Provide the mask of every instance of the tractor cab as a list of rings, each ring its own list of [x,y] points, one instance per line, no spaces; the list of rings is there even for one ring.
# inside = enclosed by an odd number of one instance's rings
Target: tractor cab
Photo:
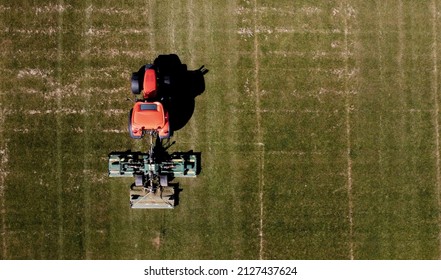
[[[155,98],[157,94],[156,73],[154,69],[150,68],[146,70],[144,74],[143,84],[144,88],[143,93],[143,98],[146,100]]]
[[[155,66],[151,64],[146,64],[140,68],[138,72],[133,72],[131,80],[131,85],[132,93],[136,95],[142,94],[144,100],[153,100],[157,95],[158,84],[157,80],[157,76]]]

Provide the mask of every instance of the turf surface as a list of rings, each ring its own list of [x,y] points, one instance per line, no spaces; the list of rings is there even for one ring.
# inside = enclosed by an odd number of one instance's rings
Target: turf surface
[[[1,0],[0,5],[1,67],[0,84],[0,259],[439,259],[441,255],[440,105],[441,100],[439,70],[441,1],[202,1],[198,0],[178,1],[19,1]],[[186,126],[175,133],[173,151],[193,150],[201,153],[202,171],[198,178],[181,180],[180,205],[171,211],[129,209],[128,189],[131,180],[107,178],[107,154],[112,151],[145,150],[148,143],[129,139],[126,118],[132,104],[124,99],[130,95],[129,75],[159,54],[176,53],[191,70],[204,64],[210,71],[206,76],[206,91],[197,98],[193,116]]]

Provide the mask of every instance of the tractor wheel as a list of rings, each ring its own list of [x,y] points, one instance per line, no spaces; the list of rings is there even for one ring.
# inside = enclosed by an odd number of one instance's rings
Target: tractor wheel
[[[133,94],[140,94],[140,87],[139,76],[138,72],[134,72],[133,74],[132,72],[131,83],[131,89]]]

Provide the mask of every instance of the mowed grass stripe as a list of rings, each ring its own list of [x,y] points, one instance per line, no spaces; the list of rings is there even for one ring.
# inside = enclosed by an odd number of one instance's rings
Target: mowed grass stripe
[[[407,4],[402,6],[404,23],[388,14],[400,9],[400,3],[382,3],[378,2],[374,4],[359,3],[357,17],[359,25],[366,28],[359,30],[357,48],[357,63],[360,68],[359,95],[354,96],[355,108],[353,115],[353,144],[354,210],[354,219],[355,257],[361,259],[374,259],[378,258],[395,259],[434,258],[438,251],[434,246],[439,234],[437,208],[433,186],[436,182],[435,173],[435,163],[431,161],[433,152],[433,125],[432,113],[427,111],[427,95],[422,88],[430,86],[431,76],[423,76],[414,66],[428,67],[434,65],[432,61],[426,60],[425,56],[420,54],[430,50],[431,42],[423,35],[428,27],[421,16],[430,10],[425,4]],[[404,79],[400,80],[401,70],[397,69],[398,64],[406,68]],[[375,37],[366,31],[380,28]],[[400,34],[401,24],[407,28],[405,34]],[[367,12],[376,9],[376,15]]]
[[[405,53],[405,29],[404,10],[403,1],[399,0],[398,3],[397,21],[398,33],[398,45],[397,62],[398,72],[399,70],[398,77],[398,88],[401,93],[405,90],[405,71],[404,73],[405,67],[403,61]],[[400,100],[403,108],[404,99],[402,97]]]
[[[146,51],[153,53],[151,54],[156,54],[156,31],[154,27],[154,12],[156,8],[155,4],[153,0],[148,0],[148,3],[146,9],[147,9],[148,27],[151,31],[149,34],[149,46],[150,46]]]
[[[128,188],[130,184],[129,180],[124,180],[117,183],[112,183],[113,188],[111,201],[116,201],[120,203],[110,207],[111,215],[111,219],[109,225],[111,234],[108,241],[110,244],[110,258],[118,258],[129,259],[134,258],[139,259],[148,256],[151,258],[159,258],[162,253],[162,247],[158,244],[164,243],[164,236],[160,227],[164,227],[163,214],[151,215],[148,212],[132,210],[128,207]],[[153,43],[137,45],[135,40],[130,40],[130,46],[127,48],[132,48],[138,52],[143,59],[134,61],[129,65],[125,65],[130,69],[125,79],[129,79],[130,73],[137,70],[142,64],[151,62],[155,58],[157,54],[152,54],[149,45]],[[141,151],[146,151],[148,148],[147,139],[139,140],[134,140],[129,138],[127,142],[131,144],[132,150]],[[137,25],[142,29],[146,26],[155,24],[152,28],[156,28],[156,20],[160,19],[156,16],[151,20],[138,21]],[[122,117],[119,122],[127,126],[127,117]],[[171,10],[158,5],[155,11],[163,9],[167,12]],[[151,13],[155,10],[147,11],[145,6],[142,13]],[[162,44],[163,40],[155,40],[156,44]],[[130,109],[131,105],[127,102],[127,113]],[[159,38],[168,38],[167,33],[163,33],[165,36]],[[122,138],[128,138],[127,134],[120,137]],[[128,83],[126,92],[130,91]],[[141,40],[145,43],[145,37]],[[144,236],[150,236],[146,240]],[[145,4],[139,3],[140,7]],[[119,150],[115,148],[111,150]],[[148,36],[154,36],[149,34]]]
[[[136,20],[119,15],[103,18],[99,16],[94,17],[92,12],[92,25],[104,21],[103,26],[120,21],[122,26],[143,31],[135,36],[110,34],[107,39],[110,47],[122,52],[134,53],[129,61],[122,57],[116,60],[117,69],[121,75],[116,81],[118,85],[126,88],[125,93],[121,94],[109,95],[104,91],[102,96],[97,95],[91,100],[91,104],[96,104],[103,98],[108,98],[112,101],[102,110],[111,112],[117,108],[123,108],[124,114],[110,114],[108,119],[95,114],[91,116],[90,122],[96,124],[91,127],[91,135],[95,135],[90,144],[93,149],[102,154],[106,154],[111,151],[123,151],[129,149],[133,151],[144,151],[148,150],[147,139],[134,140],[129,137],[127,129],[127,115],[133,104],[124,100],[130,96],[130,76],[132,72],[136,71],[144,64],[152,62],[149,57],[153,56],[152,43],[149,39],[154,35],[153,28],[148,21],[147,16],[150,12],[144,1],[139,1],[135,3],[120,3],[112,2],[100,3],[100,9],[108,10],[127,5],[135,5],[140,7]],[[90,238],[92,258],[119,259],[142,259],[143,255],[147,254],[152,258],[157,258],[157,251],[153,247],[150,239],[157,234],[153,225],[160,221],[158,215],[149,215],[143,211],[131,210],[129,206],[129,188],[133,180],[125,179],[108,179],[105,183],[91,189],[91,209],[101,209],[98,213],[94,212],[90,225],[92,229]],[[114,125],[113,129],[126,131],[112,137],[112,141],[105,141],[106,137],[100,133],[100,127],[107,124],[111,118],[110,122]],[[115,63],[115,57],[107,57],[102,56],[96,66],[92,58],[93,72],[99,64]],[[101,161],[102,168],[93,172],[106,172],[106,161]],[[98,162],[91,159],[91,166],[97,166]],[[101,147],[99,139],[104,139],[105,147]],[[141,21],[139,14],[145,15]],[[95,40],[90,43],[95,46]],[[123,46],[118,46],[121,42]]]
[[[57,249],[55,245],[48,251],[43,250],[43,244],[57,244],[56,231],[53,221],[58,220],[53,214],[56,207],[56,192],[50,192],[46,181],[54,181],[55,176],[46,174],[41,167],[45,165],[43,160],[36,160],[49,157],[56,158],[51,151],[37,151],[43,138],[48,137],[47,146],[53,146],[54,128],[51,124],[52,130],[32,135],[32,139],[22,138],[10,128],[14,128],[16,123],[22,123],[25,118],[20,113],[10,116],[5,121],[8,133],[2,137],[19,143],[14,143],[10,160],[13,166],[20,170],[21,155],[26,154],[25,161],[33,167],[27,166],[20,171],[20,176],[30,176],[31,180],[24,180],[20,177],[6,178],[6,183],[9,187],[7,197],[14,197],[18,195],[21,201],[14,207],[10,207],[15,204],[10,200],[5,203],[10,210],[6,218],[8,231],[21,226],[26,227],[28,231],[8,241],[10,250],[10,254],[4,258],[56,258]],[[26,35],[14,34],[8,38],[15,55],[10,57],[5,62],[6,68],[15,65],[20,65],[22,69],[28,65],[26,60],[27,55],[20,56],[15,50],[31,48],[44,41],[47,48],[44,53],[55,54],[56,38],[52,37],[37,37],[32,40]],[[19,96],[17,92],[9,91],[15,87],[6,84],[8,97],[4,105],[14,109],[21,108],[21,104],[34,103],[34,106],[46,107],[44,103],[34,97],[27,99]],[[36,27],[41,23],[49,25],[57,20],[56,14],[54,17],[47,17],[40,22],[31,20],[27,17],[27,25]],[[34,64],[38,64],[37,68],[46,68],[54,62],[50,58],[44,61],[33,60]],[[43,83],[34,83],[26,81],[21,85],[27,85],[29,89],[35,87],[48,86]],[[31,218],[22,217],[23,211],[20,210],[27,202],[31,211],[27,213]],[[16,242],[22,238],[36,241],[28,244],[20,244],[27,249],[25,250]],[[19,194],[24,188],[28,188],[32,191],[27,194],[26,198]],[[35,120],[28,125],[42,126]],[[16,78],[12,77],[9,82],[13,84]],[[35,153],[29,153],[32,148],[36,148]],[[45,204],[42,198],[49,200]],[[12,19],[9,24],[16,22]],[[15,18],[12,15],[9,19]],[[20,143],[25,144],[20,147]],[[46,196],[41,196],[47,192]]]
[[[210,53],[218,55],[218,59],[214,60],[211,55],[205,55],[207,60],[206,65],[211,71],[206,75],[207,85],[207,91],[197,103],[201,100],[206,106],[196,108],[195,116],[200,116],[199,112],[204,113],[207,130],[203,131],[204,138],[208,145],[203,148],[203,172],[201,177],[208,192],[205,197],[213,207],[211,216],[208,221],[210,233],[218,237],[214,241],[203,239],[214,248],[215,253],[210,258],[218,254],[222,258],[240,258],[245,255],[250,257],[256,252],[251,240],[242,233],[256,231],[255,224],[248,220],[255,206],[250,209],[244,206],[250,204],[255,195],[250,195],[248,188],[253,188],[254,162],[244,164],[242,159],[246,157],[247,153],[230,144],[232,139],[241,138],[238,134],[227,129],[237,122],[242,116],[228,114],[232,104],[236,104],[239,96],[233,96],[237,93],[235,55],[226,55],[230,52],[233,53],[232,47],[235,41],[234,29],[237,21],[231,17],[231,11],[235,9],[234,2],[227,2],[228,7],[223,7],[223,4],[204,3],[203,6],[207,20],[205,24],[207,33],[205,37],[206,48]],[[221,236],[225,234],[232,238],[222,241],[229,243],[221,250],[217,249]],[[212,145],[213,140],[225,141],[223,145]],[[225,31],[221,33],[215,31],[222,26],[226,26]],[[200,124],[204,123],[204,119],[196,119]],[[222,109],[216,113],[216,108]],[[213,134],[210,130],[218,132]],[[229,42],[224,42],[227,37]],[[225,228],[230,228],[227,233]],[[223,13],[218,13],[221,9]],[[216,222],[217,218],[220,222]]]
[[[0,242],[1,246],[0,255],[0,259],[4,260],[8,258],[8,236],[9,232],[7,230],[7,212],[6,201],[7,186],[6,181],[9,170],[8,166],[9,156],[6,133],[6,122],[7,116],[6,112],[8,108],[6,96],[7,90],[7,80],[11,78],[12,74],[11,71],[4,71],[3,69],[0,78],[0,215],[1,223]],[[2,46],[3,50],[0,61],[0,68],[4,69],[8,68],[7,58],[11,56],[13,48],[13,44],[12,40],[8,40],[3,32],[0,35],[0,39],[3,43]],[[2,27],[6,24],[7,19],[11,17],[7,14],[7,9],[0,9],[1,11],[2,20],[0,23]]]
[[[230,143],[232,137],[239,137],[227,130],[233,117],[227,117],[224,113],[229,110],[227,104],[234,103],[237,98],[231,95],[236,91],[228,91],[234,88],[233,84],[229,83],[234,75],[234,70],[226,66],[231,58],[227,56],[220,56],[218,60],[208,59],[203,61],[210,70],[206,77],[207,91],[202,95],[196,98],[196,108],[193,118],[190,122],[195,122],[198,134],[198,142],[193,144],[202,152],[202,173],[195,181],[187,180],[183,186],[182,201],[186,202],[178,208],[180,220],[174,230],[169,228],[169,232],[200,226],[202,230],[192,236],[193,254],[197,252],[204,258],[240,258],[244,256],[251,256],[257,251],[248,247],[254,245],[247,232],[256,230],[256,225],[248,223],[249,217],[243,213],[248,213],[248,206],[254,197],[248,189],[254,187],[254,162],[241,164],[234,159],[243,159],[248,154],[240,151],[240,147],[232,147]],[[222,38],[219,34],[213,33],[211,29],[227,22],[234,25],[234,19],[228,20],[230,15],[223,5],[217,6],[206,2],[195,4],[204,7],[201,12],[197,13],[199,20],[203,20],[207,35],[197,43],[206,45],[207,53],[199,53],[204,57],[210,57],[210,53],[218,54],[217,50],[226,48],[232,44],[218,44]],[[188,126],[178,132],[179,136],[175,149],[181,149],[192,144],[193,137],[180,137],[187,134],[192,128]],[[206,217],[201,217],[202,221],[193,221],[187,225],[181,223],[190,219],[185,215],[190,209],[190,213],[207,212]],[[221,112],[213,114],[212,107],[226,108]],[[182,238],[179,248],[187,246],[187,238]],[[191,253],[182,251],[178,255],[187,256]],[[221,143],[220,145],[213,145],[213,139]],[[231,236],[227,240],[221,236]],[[224,13],[214,13],[220,10]],[[239,207],[234,206],[238,201]],[[215,135],[210,135],[212,130]],[[235,38],[233,34],[231,41]],[[196,54],[200,52],[196,49]]]
[[[58,49],[60,56],[58,67],[59,77],[58,84],[59,92],[55,102],[58,110],[67,105],[84,112],[77,117],[68,115],[56,114],[59,137],[57,148],[62,167],[60,171],[61,177],[57,183],[61,189],[60,194],[60,239],[59,249],[62,259],[66,258],[65,254],[74,259],[86,259],[90,257],[88,249],[89,222],[87,213],[90,205],[88,198],[88,186],[84,186],[86,181],[89,185],[91,180],[89,176],[90,172],[88,165],[90,153],[88,149],[88,132],[89,100],[91,95],[86,93],[84,89],[89,87],[88,76],[89,71],[87,54],[89,51],[88,46],[89,38],[85,29],[89,24],[90,17],[86,14],[91,11],[87,4],[75,6],[63,12],[62,30],[69,30],[73,28],[72,24],[79,22],[77,36],[65,33],[60,34]],[[64,86],[75,84],[73,89],[77,94],[77,102],[66,103],[63,99]],[[69,139],[69,131],[75,122],[78,126],[74,130],[82,132],[80,137]],[[68,171],[74,179],[66,180],[66,175]],[[73,66],[65,61],[74,61]],[[93,174],[91,178],[99,178]],[[76,54],[71,50],[76,50]]]
[[[89,102],[92,95],[88,91],[91,84],[89,77],[90,70],[88,54],[90,50],[88,46],[90,41],[87,30],[90,20],[88,14],[91,10],[89,3],[84,3],[84,6],[73,6],[71,10],[65,10],[62,29],[70,30],[72,22],[80,21],[78,36],[74,42],[69,42],[71,36],[62,33],[58,50],[61,52],[60,67],[59,93],[56,99],[58,110],[67,105],[78,109],[81,113],[75,121],[65,121],[74,119],[60,114],[56,114],[59,124],[58,130],[61,136],[59,152],[65,166],[62,171],[63,179],[59,182],[62,189],[60,198],[61,216],[60,221],[62,225],[60,235],[63,242],[59,246],[61,252],[67,252],[72,258],[79,259],[90,258],[89,243],[89,237],[92,230],[89,228],[90,206],[89,193],[90,183],[96,180],[92,178],[99,178],[99,173],[95,174],[89,167],[89,163],[95,155],[89,151],[89,127],[93,123],[90,119],[90,106]],[[73,89],[76,93],[76,102],[66,103],[63,99],[64,85],[74,85]],[[64,175],[69,171],[74,173],[78,179],[72,182],[64,182]],[[66,137],[71,129],[81,133],[74,140],[67,140]],[[78,152],[75,167],[67,160],[69,156]],[[72,49],[78,50],[79,57],[71,57]],[[71,59],[75,61],[74,68],[64,62]],[[74,217],[66,209],[77,212]],[[75,123],[79,126],[74,128],[70,126]],[[64,75],[67,71],[71,75]],[[62,229],[69,229],[66,233]],[[78,201],[72,200],[73,196]],[[74,147],[78,150],[70,149]],[[62,254],[61,258],[66,258]]]
[[[182,234],[185,244],[191,240],[184,240],[190,237],[186,233],[197,227],[197,223],[190,222],[191,217],[202,210],[198,206],[198,198],[201,202],[206,198],[199,196],[201,189],[205,188],[204,184],[201,184],[199,180],[184,180],[180,181],[183,191],[180,197],[180,201],[184,204],[179,205],[179,216],[183,216],[185,223],[180,222],[176,229],[172,229],[178,216],[174,215],[167,215],[163,224],[164,229],[168,231],[164,240],[166,245],[161,245],[161,249],[165,250],[174,246],[185,249],[185,245],[179,244],[172,236]],[[167,53],[174,53],[178,54],[182,62],[187,64],[189,68],[194,67],[195,59],[201,55],[195,48],[196,44],[204,43],[196,41],[198,38],[194,36],[194,29],[195,22],[202,20],[201,15],[194,11],[202,8],[202,3],[189,2],[178,11],[179,17],[182,21],[173,25],[173,34],[179,34],[178,38],[169,36],[168,45],[167,49],[171,51]],[[178,151],[187,151],[193,149],[197,152],[200,152],[201,147],[198,143],[199,135],[198,125],[195,121],[193,114],[193,118],[184,128],[179,131],[175,132],[175,138],[177,145],[184,149],[180,149],[174,146],[172,149]],[[197,236],[193,248],[196,252],[200,252],[203,248],[200,236]],[[189,258],[192,254],[188,252],[179,252],[180,258]],[[180,31],[184,21],[188,27],[188,32]],[[180,145],[181,140],[186,139],[191,142],[186,145]],[[161,16],[155,19],[159,27],[160,25]],[[171,255],[164,252],[164,256],[171,259]],[[176,11],[176,6],[172,8]],[[187,203],[192,205],[186,205]]]
[[[164,47],[168,50],[162,54],[177,53],[176,45],[180,45],[178,41],[186,35],[184,32],[179,32],[181,26],[176,24],[176,20],[180,20],[176,18],[176,12],[180,13],[183,10],[182,3],[173,3],[161,3],[161,5],[156,6],[154,10],[156,13],[153,22],[155,30],[159,30],[155,34],[155,49]],[[150,255],[156,259],[170,258],[167,249],[167,245],[169,242],[170,234],[173,241],[173,234],[170,230],[170,225],[175,223],[167,219],[169,213],[159,213],[157,216],[148,228],[147,232],[149,232],[149,240],[138,252],[140,258],[146,254]],[[168,28],[164,31],[157,28],[163,25],[158,23],[167,17],[167,20],[164,25]],[[149,59],[153,62],[154,56]],[[143,149],[148,148],[145,145]]]
[[[84,122],[83,127],[84,127],[83,150],[83,181],[81,186],[83,190],[84,210],[84,231],[83,236],[84,240],[82,245],[83,247],[83,259],[91,259],[90,241],[91,235],[92,207],[91,192],[90,190],[91,186],[90,182],[94,177],[98,177],[100,175],[94,173],[90,168],[91,159],[94,155],[91,149],[90,144],[91,127],[93,127],[93,118],[90,118],[91,100],[91,95],[87,93],[87,89],[91,87],[90,81],[89,80],[91,67],[89,57],[91,46],[91,40],[90,36],[84,36],[83,46],[82,48],[84,55],[83,69],[84,79],[81,90],[83,97],[83,102],[84,110],[87,112],[84,118]],[[84,1],[84,17],[82,29],[83,29],[83,34],[87,34],[90,29],[91,31],[92,18],[92,8],[90,1]]]
[[[288,30],[301,30],[304,18],[313,23],[301,33],[287,33],[281,36],[292,40],[280,40],[277,46],[274,34],[261,35],[275,40],[262,40],[262,65],[269,69],[273,67],[299,70],[297,71],[266,71],[262,79],[262,91],[266,91],[262,99],[262,108],[267,111],[262,115],[265,144],[265,185],[271,187],[265,200],[265,212],[268,217],[279,217],[266,220],[266,257],[271,259],[286,258],[348,258],[349,234],[347,183],[347,148],[346,119],[346,88],[345,61],[343,57],[333,58],[331,63],[326,56],[315,58],[314,53],[329,52],[341,47],[340,52],[344,52],[344,33],[323,32],[318,35],[316,31],[326,25],[329,31],[336,29],[344,30],[344,23],[341,17],[332,17],[332,11],[339,8],[336,4],[323,7],[322,5],[307,5],[310,9],[318,12],[303,14],[288,20],[278,17],[278,21],[287,23],[276,28]],[[342,69],[340,76],[333,79],[328,75],[315,75],[314,69],[319,69],[318,73],[332,72],[336,69]],[[297,52],[311,55],[296,59],[284,58],[284,52]],[[275,16],[262,15],[264,26],[270,25]],[[343,94],[328,97],[319,95],[324,92],[342,92]],[[299,10],[307,4],[299,1],[290,10]],[[291,151],[300,151],[297,155]],[[279,9],[279,2],[274,8]],[[326,247],[325,251],[317,249]],[[299,105],[298,100],[304,101]],[[274,50],[278,55],[274,57]],[[329,247],[325,242],[333,245]],[[284,113],[293,110],[290,114]]]
[[[89,110],[90,114],[85,117],[90,128],[89,133],[95,136],[89,138],[93,153],[87,159],[90,163],[90,167],[101,165],[99,169],[94,168],[88,172],[89,178],[93,180],[97,175],[106,172],[105,161],[96,160],[111,151],[118,151],[130,149],[137,151],[145,151],[147,147],[147,140],[136,141],[128,137],[127,128],[127,115],[132,105],[123,99],[129,95],[130,91],[129,77],[131,72],[135,71],[143,64],[148,62],[152,52],[147,45],[139,43],[145,41],[145,36],[152,36],[148,31],[148,22],[138,20],[135,27],[145,32],[127,41],[123,49],[134,54],[135,59],[127,60],[120,58],[115,62],[115,56],[94,58],[92,49],[91,56],[91,71],[92,76],[100,70],[99,66],[111,63],[116,65],[115,71],[119,71],[118,78],[114,80],[118,85],[126,87],[126,93],[111,94],[106,90],[99,94],[92,95],[90,106],[94,107],[102,102],[102,98],[109,98],[110,102],[106,102],[99,106],[109,116],[102,118],[95,110]],[[148,252],[153,257],[157,251],[152,250],[153,245],[149,241],[143,242],[143,235],[156,236],[154,228],[146,230],[145,224],[154,224],[158,222],[156,215],[151,219],[147,218],[148,213],[141,211],[131,211],[128,205],[128,191],[130,184],[130,180],[122,180],[110,181],[106,180],[105,184],[99,183],[90,190],[90,204],[95,210],[91,219],[89,236],[90,236],[90,258],[131,259],[138,259]],[[112,136],[112,141],[101,141],[107,137],[101,133],[102,127],[107,127],[104,131],[122,131],[116,135]],[[116,3],[106,3],[99,8],[105,10],[113,9]],[[106,22],[123,20],[119,14],[112,17],[106,17]],[[108,36],[107,41],[120,43],[119,35],[115,33],[116,37]],[[99,15],[95,18],[92,12],[91,21],[92,25],[103,20]],[[90,80],[85,80],[94,86],[101,85],[98,81]],[[101,80],[113,82],[107,77],[116,77],[107,75]],[[147,10],[142,9],[142,14],[147,13]],[[120,109],[126,113],[119,114]],[[126,24],[131,26],[130,19]],[[112,86],[106,82],[104,86]],[[93,46],[96,41],[90,42]]]

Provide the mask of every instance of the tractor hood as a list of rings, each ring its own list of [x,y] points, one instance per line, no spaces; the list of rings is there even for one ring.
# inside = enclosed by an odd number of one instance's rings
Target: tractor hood
[[[133,110],[132,119],[132,125],[138,127],[142,127],[147,130],[151,129],[155,129],[162,128],[165,124],[166,120],[165,119],[165,114],[164,109],[161,103],[157,102],[137,102],[134,106]]]

